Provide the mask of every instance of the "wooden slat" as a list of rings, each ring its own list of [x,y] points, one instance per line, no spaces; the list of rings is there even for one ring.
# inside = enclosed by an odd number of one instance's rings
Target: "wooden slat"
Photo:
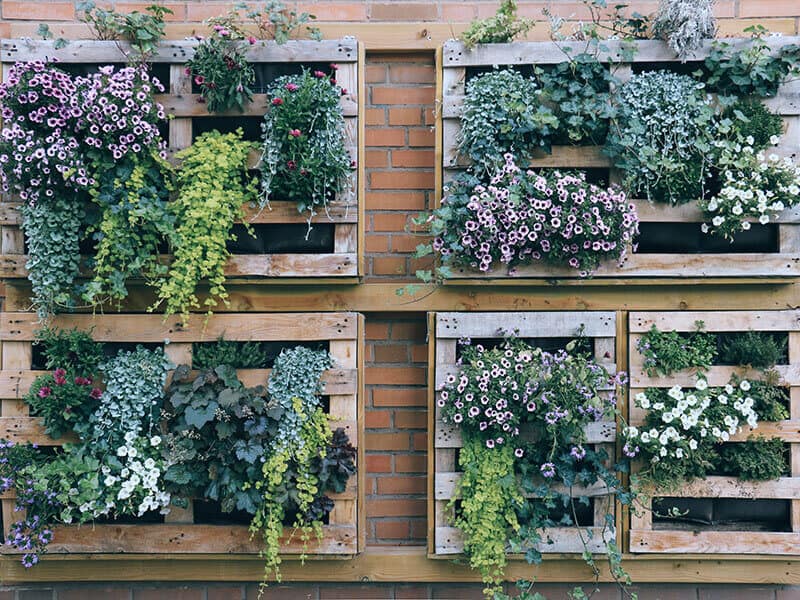
[[[493,312],[470,313],[453,313],[443,312],[437,314],[436,338],[455,339],[462,337],[481,338],[501,337],[499,330],[510,332],[516,329],[518,337],[541,337],[545,338],[574,337],[583,325],[583,335],[589,337],[614,337],[616,330],[616,314],[612,312],[528,312],[506,313]]]
[[[56,50],[52,41],[28,39],[0,39],[0,61],[5,62],[48,60],[56,59],[63,63],[86,63],[89,56],[94,63],[123,63],[127,61],[127,52],[130,48],[127,43],[122,42],[87,40],[73,40],[63,48]],[[269,41],[260,41],[252,46],[246,46],[245,56],[250,63],[319,62],[354,62],[358,60],[356,38],[343,38],[339,40],[308,41],[304,40],[292,40],[282,45]],[[192,58],[199,42],[191,40],[162,42],[154,56],[149,60],[154,63],[167,63],[182,64]]]
[[[748,440],[751,436],[755,436],[769,438],[778,438],[786,442],[795,443],[800,443],[800,419],[792,419],[783,421],[771,422],[763,421],[759,422],[756,428],[751,428],[745,424],[741,431],[731,436],[729,441],[734,442],[743,442]],[[629,421],[630,425],[640,427],[644,424],[646,412],[640,409],[632,407]]]
[[[210,113],[206,104],[199,101],[202,95],[191,93],[191,86],[188,91],[180,93],[160,94],[155,95],[154,99],[163,106],[167,114],[172,114],[176,117],[190,117],[194,118],[213,117],[259,117],[265,115],[269,108],[269,96],[265,94],[254,94],[251,102],[244,106],[244,111],[239,111],[235,109],[218,113]],[[340,100],[345,117],[357,117],[358,104],[356,95],[347,95]]]
[[[459,472],[437,472],[435,475],[435,481],[434,496],[436,500],[448,500],[459,497],[456,493],[456,488],[461,479],[463,474]],[[608,488],[600,481],[591,486],[574,486],[571,490],[567,487],[563,485],[551,486],[551,489],[557,493],[569,495],[574,498],[585,496],[588,497],[608,496]],[[539,496],[534,494],[524,494],[529,498],[535,498]]]
[[[709,554],[750,554],[795,555],[800,554],[800,536],[793,532],[713,531],[678,531],[646,530],[630,529],[631,552],[665,553],[674,554],[700,553]]]
[[[86,314],[58,315],[53,318],[51,325],[63,329],[76,328],[89,331],[96,341],[109,342],[121,342],[160,343],[167,339],[176,342],[190,342],[213,341],[222,336],[229,341],[307,341],[356,339],[357,318],[355,313],[251,313],[247,314],[217,314],[207,320],[205,315],[192,315],[184,328],[179,317],[164,317],[160,315],[137,315],[115,314],[94,316]],[[0,340],[7,341],[35,341],[35,333],[41,326],[35,315],[27,313],[7,313],[0,313]]]
[[[650,377],[644,372],[643,367],[632,362],[630,372],[631,388],[664,387],[670,387],[677,385],[684,387],[693,387],[699,378],[698,373],[690,370],[679,371],[667,376]],[[733,374],[742,379],[755,380],[760,380],[764,378],[763,370],[741,367],[716,365],[701,375],[711,387],[723,386],[729,383]],[[782,384],[793,386],[800,385],[800,363],[790,365],[776,365],[774,371],[778,373]],[[638,354],[634,346],[632,354]]]
[[[535,546],[542,552],[553,553],[581,553],[586,549],[594,553],[606,553],[605,541],[613,539],[615,534],[613,530],[606,530],[596,527],[581,527],[579,532],[576,527],[544,528],[542,535],[544,541]],[[463,537],[459,529],[451,527],[436,527],[436,554],[446,555],[451,554],[460,554],[464,549]],[[586,544],[580,538],[581,533],[583,534]],[[592,535],[590,540],[587,531],[591,531]]]
[[[232,277],[244,276],[267,277],[318,277],[341,276],[357,276],[358,257],[355,253],[343,254],[278,254],[256,255],[234,255],[230,257],[225,268],[225,275]]]
[[[765,499],[792,499],[800,497],[800,478],[790,477],[782,477],[774,480],[760,481],[744,481],[734,477],[716,476],[709,476],[704,479],[697,479],[687,482],[668,490],[658,491],[648,488],[644,490],[648,495],[668,497],[689,498],[695,497],[716,498]]]
[[[32,345],[31,341],[1,341],[0,348],[2,355],[1,363],[3,371],[10,370],[29,369],[32,364]],[[21,401],[13,397],[0,400],[0,414],[4,417],[8,417],[24,415],[28,415],[28,405]]]
[[[708,311],[652,312],[631,312],[629,316],[630,333],[645,333],[653,326],[662,331],[695,332],[695,323],[703,320],[705,330],[711,332],[744,332],[749,330],[782,332],[789,331],[800,331],[800,311],[792,310],[750,310],[746,311]]]
[[[789,456],[790,464],[790,474],[794,477],[800,479],[800,437],[790,445],[790,452]],[[790,364],[800,362],[800,332],[794,332],[788,333],[788,356]],[[800,421],[800,387],[793,387],[790,389],[789,404],[789,409],[790,419],[796,420]],[[800,533],[800,497],[792,499],[791,505],[791,516],[790,516],[792,531]]]
[[[459,426],[438,420],[436,421],[435,442],[436,448],[459,448],[463,446],[463,443]],[[598,421],[586,425],[584,429],[587,437],[587,443],[593,444],[598,443],[615,441],[616,437],[616,424],[612,421]],[[526,424],[521,425],[521,436],[525,437],[526,429]]]

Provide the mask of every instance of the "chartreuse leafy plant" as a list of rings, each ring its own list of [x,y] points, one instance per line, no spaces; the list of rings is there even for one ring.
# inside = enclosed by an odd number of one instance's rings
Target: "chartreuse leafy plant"
[[[301,74],[281,77],[273,82],[268,91],[270,106],[262,124],[263,137],[261,179],[262,205],[267,205],[270,199],[296,201],[300,213],[307,213],[309,225],[318,208],[325,209],[337,194],[345,190],[346,179],[354,165],[344,142],[344,120],[340,97],[346,92],[337,85],[335,78],[336,65],[331,65],[333,76],[318,70],[313,72],[304,69]]]
[[[165,314],[180,314],[186,319],[191,310],[202,308],[197,295],[197,288],[201,280],[208,279],[209,295],[201,304],[209,310],[220,302],[226,303],[228,295],[225,289],[225,267],[229,254],[225,243],[236,237],[231,232],[233,225],[244,217],[243,206],[256,198],[255,181],[247,174],[248,155],[253,145],[243,140],[241,128],[234,133],[221,134],[217,131],[204,133],[188,148],[177,153],[183,164],[177,178],[178,196],[168,205],[177,225],[172,237],[174,259],[167,275],[158,289],[158,300],[151,310],[163,304]]]
[[[567,491],[576,486],[602,485],[627,504],[632,496],[623,488],[616,471],[624,469],[624,464],[607,464],[613,458],[587,444],[586,426],[615,413],[615,388],[625,384],[624,373],[610,374],[580,350],[577,341],[570,342],[565,349],[552,354],[513,337],[507,337],[500,345],[488,348],[479,344],[462,346],[459,373],[449,375],[437,401],[443,420],[461,426],[464,442],[459,461],[464,474],[458,488],[460,499],[449,504],[454,513],[453,524],[461,529],[470,564],[481,572],[487,597],[499,593],[508,550],[524,551],[529,562],[538,563],[542,557],[536,546],[545,542],[542,529],[555,526],[582,528],[577,524],[576,503],[588,502],[588,498],[573,498]],[[612,574],[619,581],[628,581],[619,564],[620,552],[610,540],[606,548]],[[583,556],[597,578],[601,573],[588,548]],[[607,516],[605,527],[613,527],[613,511]],[[581,538],[588,544],[589,533]]]
[[[515,0],[502,0],[495,15],[485,19],[475,20],[471,22],[466,30],[462,35],[462,39],[466,47],[470,49],[479,44],[512,42],[516,37],[524,35],[534,27],[534,20],[518,16],[517,11],[517,4]]]

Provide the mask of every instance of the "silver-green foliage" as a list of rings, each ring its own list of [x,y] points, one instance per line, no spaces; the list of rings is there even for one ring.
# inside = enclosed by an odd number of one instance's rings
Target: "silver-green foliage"
[[[698,50],[702,45],[704,40],[715,37],[716,25],[713,10],[714,0],[661,0],[658,12],[653,23],[653,33],[657,38],[664,39],[680,58],[684,60]]]
[[[702,84],[687,76],[664,71],[652,71],[636,75],[621,87],[615,99],[618,111],[607,138],[606,151],[615,159],[615,165],[623,171],[625,187],[629,194],[644,196],[651,200],[679,204],[701,197],[708,173],[707,162],[715,132],[715,112]]]

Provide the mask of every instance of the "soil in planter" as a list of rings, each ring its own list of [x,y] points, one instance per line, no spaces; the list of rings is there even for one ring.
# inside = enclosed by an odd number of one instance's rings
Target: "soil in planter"
[[[778,226],[774,224],[766,225],[754,224],[750,230],[738,233],[732,243],[721,237],[708,235],[702,232],[699,223],[640,223],[640,234],[637,240],[638,245],[637,254],[661,253],[666,254],[695,254],[716,253],[725,254],[748,253],[775,253],[779,251]]]
[[[756,500],[732,498],[677,498],[665,497],[654,499],[653,527],[657,530],[666,530],[671,529],[705,531],[771,531],[778,532],[791,530],[790,521],[791,505],[789,500],[772,500],[760,499]],[[672,509],[676,510],[678,516],[671,516]]]
[[[232,231],[236,236],[236,241],[227,241],[227,250],[233,254],[273,254],[294,253],[317,254],[333,253],[334,249],[335,224],[327,221],[323,210],[315,219],[310,232],[306,223],[282,224],[258,224],[252,225],[254,236],[249,235],[243,225],[234,225]]]

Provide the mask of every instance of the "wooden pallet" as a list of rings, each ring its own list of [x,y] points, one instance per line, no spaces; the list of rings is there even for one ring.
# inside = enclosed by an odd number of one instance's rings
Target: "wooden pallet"
[[[732,278],[800,277],[800,210],[784,212],[779,222],[779,249],[773,253],[639,253],[630,251],[620,266],[617,261],[607,261],[592,276],[597,279],[616,278]],[[471,69],[498,66],[558,64],[566,59],[564,49],[571,48],[574,54],[584,47],[580,42],[521,42],[483,45],[469,51],[458,40],[444,43],[441,59],[441,137],[438,141],[441,159],[437,181],[444,185],[471,162],[458,154],[457,145],[467,77]],[[573,269],[553,267],[538,262],[511,269],[501,266],[485,274],[468,268],[453,268],[452,283],[460,285],[473,283],[482,284],[488,280],[519,281],[523,284],[538,280],[576,279],[578,274]],[[620,181],[620,176],[609,158],[596,146],[556,146],[550,154],[541,153],[530,162],[531,168],[607,169],[609,181]],[[771,110],[782,116],[786,124],[786,133],[777,153],[800,159],[800,81],[791,81],[782,86],[777,97],[766,101]],[[656,63],[659,68],[667,68],[678,60],[664,42],[648,40],[633,42],[639,50],[631,63],[620,63],[622,42],[606,42],[607,49],[597,57],[604,62],[615,61],[615,76],[623,81],[631,76],[634,63]],[[703,223],[702,214],[694,204],[675,207],[652,204],[645,200],[634,200],[642,223]],[[782,37],[767,40],[773,48],[799,42],[800,38]],[[707,42],[693,60],[702,61],[711,49]],[[747,40],[725,40],[741,46]]]
[[[432,433],[429,437],[429,468],[433,493],[428,495],[430,529],[428,551],[431,557],[450,557],[463,551],[463,538],[460,531],[450,525],[453,516],[447,505],[455,495],[456,485],[461,476],[457,469],[457,453],[462,444],[459,428],[442,420],[436,401],[448,375],[457,372],[456,357],[457,342],[460,338],[469,337],[475,342],[481,339],[502,337],[498,330],[519,329],[518,337],[553,338],[570,338],[576,335],[581,325],[585,326],[584,335],[593,339],[596,360],[610,370],[616,370],[616,355],[617,317],[615,312],[530,312],[478,313],[429,313],[429,421]],[[574,497],[583,495],[595,498],[594,524],[589,528],[593,535],[588,547],[595,552],[605,551],[604,538],[613,539],[617,533],[604,527],[605,515],[615,513],[614,499],[608,496],[603,486],[573,490]],[[542,553],[582,553],[584,545],[575,527],[551,527],[542,532],[543,541],[538,548]],[[593,423],[587,430],[588,443],[602,445],[613,458],[617,424],[612,420]]]
[[[330,399],[330,423],[333,428],[343,427],[358,450],[358,474],[350,478],[346,491],[330,496],[336,502],[318,545],[313,539],[307,544],[310,555],[353,555],[360,551],[364,545],[363,506],[363,398],[361,391],[363,366],[364,320],[358,313],[249,313],[212,316],[205,325],[203,315],[193,316],[185,328],[176,317],[164,320],[158,315],[125,314],[59,316],[54,319],[54,327],[90,330],[95,340],[105,342],[168,343],[164,350],[175,364],[191,364],[193,342],[214,341],[221,336],[230,341],[272,341],[292,343],[315,341],[327,342],[336,366],[324,373],[325,393]],[[254,554],[260,551],[259,539],[251,540],[247,526],[195,524],[191,504],[188,510],[173,509],[163,524],[121,525],[110,524],[56,527],[54,541],[48,548],[49,553],[177,553]],[[0,438],[49,446],[59,446],[70,438],[55,440],[46,435],[38,418],[29,416],[24,399],[35,377],[45,372],[32,370],[32,343],[40,326],[35,315],[28,313],[0,312],[0,349],[2,356],[0,375]],[[270,369],[250,369],[237,372],[247,386],[266,383]],[[7,494],[0,499],[4,532],[15,519],[13,495]],[[287,529],[282,540],[282,554],[303,554],[303,543]]]
[[[630,531],[630,551],[637,553],[781,554],[800,555],[800,310],[781,311],[704,311],[670,312],[630,312],[629,319],[630,398],[650,387],[666,388],[675,385],[693,387],[698,377],[694,372],[682,371],[667,377],[649,377],[644,370],[642,357],[636,348],[639,339],[654,325],[661,331],[691,332],[695,330],[695,321],[704,321],[705,330],[713,333],[757,331],[770,332],[788,332],[788,364],[775,366],[790,394],[790,419],[779,422],[759,422],[755,431],[745,426],[742,432],[731,438],[733,442],[744,442],[751,433],[769,438],[778,438],[789,444],[791,449],[791,476],[772,481],[755,482],[743,481],[736,478],[714,476],[694,481],[666,494],[670,497],[695,498],[791,499],[791,532],[693,531],[653,527],[652,511],[647,510],[631,516]],[[734,373],[750,379],[759,379],[761,374],[755,370],[726,366],[712,366],[706,374],[709,386],[725,386]],[[645,410],[635,407],[632,400],[629,406],[629,419],[632,425],[641,425],[646,415]]]
[[[226,268],[226,275],[231,278],[245,278],[265,282],[306,282],[324,278],[327,283],[353,283],[363,273],[363,209],[361,199],[364,180],[362,163],[363,149],[363,77],[364,49],[354,38],[327,41],[290,41],[283,45],[265,42],[247,48],[247,58],[252,63],[338,63],[337,82],[349,92],[341,101],[345,119],[346,147],[358,166],[351,172],[344,190],[331,204],[329,213],[322,212],[312,220],[317,225],[334,224],[334,247],[331,253],[238,254],[231,256]],[[198,102],[199,94],[193,94],[191,78],[184,73],[185,64],[193,55],[197,41],[172,41],[162,43],[151,63],[169,66],[169,82],[163,82],[169,93],[155,96],[174,117],[169,123],[168,144],[170,155],[192,144],[192,121],[212,117],[224,117],[234,122],[239,118],[262,116],[268,111],[267,94],[256,94],[243,113],[235,111],[210,115],[205,104]],[[57,58],[60,63],[125,63],[124,44],[101,41],[72,41],[64,49],[56,50],[52,41],[14,39],[0,41],[0,60],[5,78],[14,62]],[[23,235],[19,228],[19,215],[14,203],[2,205],[0,220],[2,243],[0,250],[0,277],[12,280],[27,277]],[[256,210],[246,206],[247,222],[253,224],[303,224],[307,218],[298,212],[295,202],[272,202],[272,210]],[[250,167],[257,168],[261,155],[252,153]]]

